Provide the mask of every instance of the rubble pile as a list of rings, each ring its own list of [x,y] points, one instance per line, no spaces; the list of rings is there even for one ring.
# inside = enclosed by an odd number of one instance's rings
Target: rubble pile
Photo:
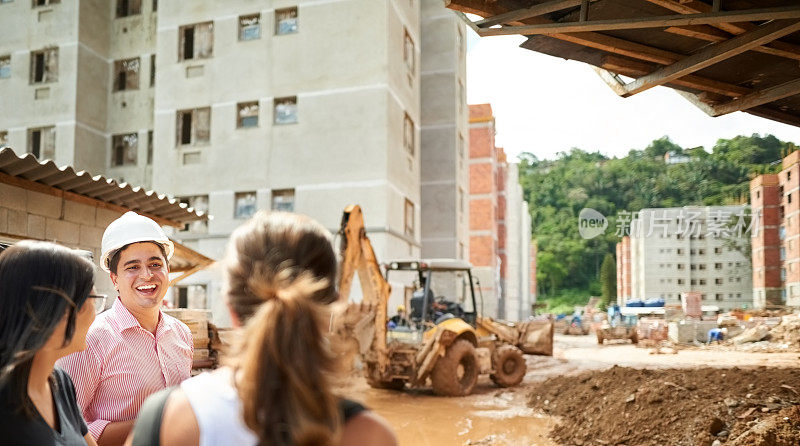
[[[800,430],[800,370],[768,368],[748,369],[733,368],[729,369],[707,368],[695,369],[642,370],[616,367],[600,372],[588,372],[575,376],[556,377],[533,386],[529,398],[529,406],[562,419],[551,435],[560,445],[726,445],[783,446],[796,445]]]
[[[796,315],[790,315],[786,316],[783,316],[780,324],[770,330],[770,340],[776,342],[785,343],[794,348],[800,348],[800,316]]]

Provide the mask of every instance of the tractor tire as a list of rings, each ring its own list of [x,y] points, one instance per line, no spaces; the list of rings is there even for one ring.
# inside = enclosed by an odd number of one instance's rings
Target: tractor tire
[[[526,363],[522,353],[518,348],[510,345],[504,345],[496,349],[493,358],[493,365],[496,372],[489,376],[495,384],[500,387],[510,387],[519,384],[523,379],[526,373]]]
[[[404,389],[405,385],[405,381],[401,379],[394,379],[390,381],[379,381],[368,378],[367,381],[371,388],[382,389],[399,391]]]
[[[479,370],[475,348],[468,340],[462,339],[456,341],[447,348],[445,355],[438,359],[431,373],[432,386],[435,394],[442,396],[465,396],[471,393],[477,380]]]
[[[603,345],[604,339],[603,333],[602,331],[598,329],[596,332],[597,342],[599,345]]]

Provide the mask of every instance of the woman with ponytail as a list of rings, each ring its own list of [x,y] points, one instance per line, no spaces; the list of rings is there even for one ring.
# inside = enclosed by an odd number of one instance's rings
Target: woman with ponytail
[[[132,444],[199,445],[395,445],[396,441],[393,433],[383,420],[357,403],[339,398],[332,392],[330,382],[335,366],[325,335],[330,315],[330,305],[339,298],[335,289],[337,260],[326,229],[313,220],[296,214],[259,212],[232,234],[225,261],[226,297],[234,326],[241,327],[240,338],[222,368],[184,381],[177,391],[155,395],[146,402],[133,433]]]
[[[73,383],[68,374],[54,365],[57,359],[86,348],[86,335],[98,309],[103,307],[104,296],[93,294],[94,267],[83,252],[46,242],[23,241],[4,250],[0,256],[0,368],[0,443],[18,445],[96,445],[80,412]]]

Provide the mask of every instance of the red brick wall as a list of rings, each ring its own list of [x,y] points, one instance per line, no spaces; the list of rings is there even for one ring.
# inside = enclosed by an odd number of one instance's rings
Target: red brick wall
[[[494,194],[495,192],[493,177],[493,165],[489,162],[485,162],[483,163],[471,164],[469,169],[470,179],[470,194],[473,195]]]
[[[470,224],[469,228],[473,231],[492,231],[495,229],[494,224],[495,220],[494,209],[494,202],[489,198],[474,198],[470,200],[470,209],[469,218]]]
[[[752,245],[753,288],[777,288],[782,286],[780,275],[781,264],[780,255],[781,241],[779,235],[779,229],[781,222],[779,205],[781,202],[780,185],[781,176],[772,174],[766,174],[755,178],[751,182],[751,210],[753,214],[761,212],[761,220],[757,229],[757,234],[753,234]]]
[[[483,236],[470,236],[470,261],[473,266],[494,266],[495,262],[494,241],[492,236],[485,235]]]
[[[470,147],[469,158],[487,158],[492,157],[492,150],[494,146],[494,132],[492,127],[478,127],[470,129]]]

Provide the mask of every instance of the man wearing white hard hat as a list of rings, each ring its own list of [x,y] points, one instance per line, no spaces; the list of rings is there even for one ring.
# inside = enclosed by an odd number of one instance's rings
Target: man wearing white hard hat
[[[67,371],[75,384],[78,402],[91,434],[101,446],[107,444],[122,444],[129,433],[145,398],[158,390],[178,384],[190,376],[193,353],[193,343],[190,331],[186,325],[176,319],[161,312],[161,304],[169,284],[169,270],[168,261],[174,252],[174,245],[155,221],[133,212],[128,212],[108,225],[103,235],[101,266],[108,273],[119,295],[110,309],[97,316],[88,333],[86,350],[68,356],[59,361],[58,365]]]

